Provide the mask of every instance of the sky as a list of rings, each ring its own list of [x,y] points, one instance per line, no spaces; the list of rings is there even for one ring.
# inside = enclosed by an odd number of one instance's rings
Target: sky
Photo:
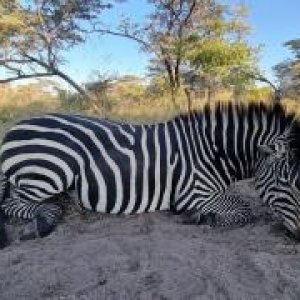
[[[252,28],[252,32],[248,39],[251,45],[256,46],[260,45],[262,47],[259,64],[262,70],[266,76],[273,80],[272,66],[284,60],[290,56],[289,51],[283,47],[283,43],[289,39],[300,38],[300,0],[242,0],[250,9],[250,13],[248,21]],[[145,75],[147,72],[147,66],[148,56],[140,51],[138,44],[133,41],[118,37],[94,37],[89,39],[85,45],[81,45],[67,54],[66,58],[68,62],[64,67],[65,71],[74,78],[77,82],[81,83],[95,78],[97,73],[104,74],[110,76],[128,74]],[[128,15],[132,18],[138,21],[142,21],[149,12],[150,6],[143,0],[128,0],[126,3],[118,4],[115,9],[110,12],[103,13],[103,21],[112,24],[118,21],[121,15]],[[240,3],[241,0],[223,0],[223,2],[232,3]]]

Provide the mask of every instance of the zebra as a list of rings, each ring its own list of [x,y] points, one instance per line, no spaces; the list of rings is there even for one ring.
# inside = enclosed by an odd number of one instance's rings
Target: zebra
[[[294,114],[286,112],[282,105],[248,104],[228,104],[206,105],[202,110],[180,115],[162,123],[144,124],[131,124],[79,115],[60,114],[56,113],[33,117],[19,122],[6,133],[1,148],[1,170],[3,174],[0,220],[0,240],[5,241],[1,215],[16,217],[31,220],[35,229],[23,238],[45,237],[53,231],[62,215],[62,210],[59,205],[46,201],[67,192],[76,203],[84,209],[103,213],[120,214],[131,214],[162,210],[169,210],[175,213],[186,214],[191,222],[198,224],[207,223],[214,226],[227,226],[247,224],[254,218],[248,203],[238,196],[227,194],[228,186],[235,181],[255,176],[256,186],[262,198],[275,212],[281,216],[287,229],[298,239],[300,235],[300,202],[299,198],[300,188],[298,165],[300,161],[297,152],[300,148],[296,143],[299,139],[298,122]],[[282,143],[287,146],[279,147]]]
[[[267,205],[272,208],[275,213],[280,216],[284,225],[298,240],[300,237],[299,231],[300,225],[300,189],[299,191],[300,181],[299,175],[300,167],[299,146],[296,147],[295,143],[293,141],[289,141],[293,135],[288,129],[288,137],[278,138],[274,144],[266,145],[260,147],[254,173],[255,187],[260,196]]]

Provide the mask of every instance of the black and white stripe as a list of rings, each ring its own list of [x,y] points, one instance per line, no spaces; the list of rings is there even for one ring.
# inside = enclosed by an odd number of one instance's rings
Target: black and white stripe
[[[78,116],[60,115],[48,115],[21,122],[12,128],[6,136],[1,149],[2,165],[2,172],[12,185],[18,188],[20,194],[27,199],[41,201],[76,187],[81,204],[85,208],[101,212],[116,213],[138,213],[169,208],[174,192],[173,182],[174,178],[174,171],[178,156],[174,151],[170,135],[169,124],[145,125],[138,126],[126,125]]]
[[[281,217],[286,228],[298,238],[300,238],[300,192],[299,188],[300,184],[300,161],[294,149],[290,148],[290,144],[287,139],[282,140],[278,139],[274,144],[261,147],[255,170],[255,186],[264,202],[269,206]]]
[[[238,105],[228,105],[212,107],[206,107],[203,111],[177,117],[167,122],[149,125],[139,125],[125,124],[77,115],[51,114],[25,120],[12,127],[5,137],[1,148],[2,170],[5,177],[15,190],[15,195],[4,198],[2,207],[7,214],[33,218],[34,212],[30,205],[16,204],[26,202],[42,204],[45,199],[51,198],[67,191],[78,198],[79,203],[86,209],[113,214],[128,214],[171,209],[177,212],[189,211],[195,220],[200,220],[203,215],[214,214],[221,216],[241,215],[240,219],[236,217],[234,222],[246,222],[249,211],[246,204],[226,194],[227,187],[231,182],[254,176],[259,146],[272,144],[295,124],[294,115],[289,115],[278,105],[268,107],[259,104],[246,106]]]

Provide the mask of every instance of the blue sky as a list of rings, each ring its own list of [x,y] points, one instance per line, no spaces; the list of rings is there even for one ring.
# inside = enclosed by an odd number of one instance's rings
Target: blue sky
[[[248,39],[252,45],[261,45],[262,49],[260,57],[260,65],[265,74],[272,79],[272,66],[289,57],[289,51],[283,47],[283,43],[289,39],[300,38],[300,0],[243,0],[250,8],[249,23],[252,28],[252,32]],[[87,41],[87,43],[71,51],[66,57],[69,63],[65,65],[65,69],[73,78],[79,82],[83,82],[94,78],[97,71],[101,73],[113,75],[132,74],[142,75],[147,73],[147,64],[148,56],[140,51],[138,45],[132,41],[116,37],[103,37],[99,38],[93,37]],[[127,3],[119,4],[115,10],[103,15],[103,21],[113,23],[118,20],[122,14],[126,14],[137,20],[143,20],[144,16],[149,12],[149,7],[144,0],[129,0]],[[224,0],[224,2],[231,3],[239,3],[239,0]]]

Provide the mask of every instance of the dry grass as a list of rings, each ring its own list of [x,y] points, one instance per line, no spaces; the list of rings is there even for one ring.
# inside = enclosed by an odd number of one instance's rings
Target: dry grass
[[[100,110],[97,112],[91,110],[88,104],[82,106],[82,104],[71,103],[71,105],[62,102],[51,94],[32,89],[28,91],[24,88],[19,91],[14,91],[7,89],[2,89],[0,96],[0,122],[1,124],[0,135],[17,120],[42,113],[53,112],[66,112],[70,113],[74,112],[102,117],[105,115]],[[162,97],[155,99],[139,99],[138,101],[128,100],[121,100],[110,103],[109,108],[105,114],[107,118],[118,120],[136,122],[151,122],[162,121],[170,118],[179,113],[187,112],[188,105],[185,95],[180,94],[177,101],[177,106],[176,110],[167,96]],[[286,99],[282,102],[288,111],[293,111],[300,116],[300,101]],[[214,96],[215,101],[209,103],[222,102],[226,102],[230,101],[231,95],[229,92],[223,91]],[[192,101],[192,109],[201,109],[207,103],[204,99],[196,98],[193,94]],[[246,98],[245,102],[255,102],[260,101],[249,94]],[[266,104],[271,100],[265,100]],[[23,92],[22,96],[19,94]]]
[[[1,136],[7,127],[8,128],[13,123],[20,119],[25,118],[29,116],[34,115],[45,112],[52,111],[56,111],[59,106],[59,102],[57,98],[54,94],[46,90],[43,90],[43,86],[36,84],[29,84],[27,85],[14,87],[8,86],[0,86],[0,125],[1,123],[0,136]]]

